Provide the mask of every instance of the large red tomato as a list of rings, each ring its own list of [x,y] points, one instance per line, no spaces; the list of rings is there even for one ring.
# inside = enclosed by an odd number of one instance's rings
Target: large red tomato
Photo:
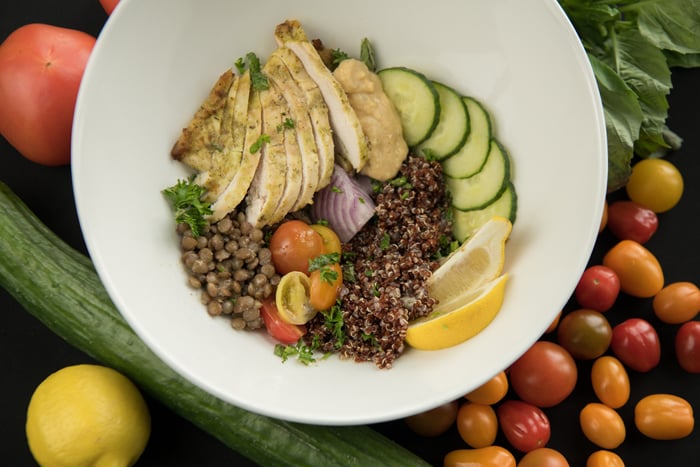
[[[79,87],[87,61],[95,43],[95,37],[83,32],[44,24],[29,24],[19,28],[9,35],[0,46],[0,133],[23,155],[29,159],[45,165],[64,165],[70,162],[70,147],[73,116]]]

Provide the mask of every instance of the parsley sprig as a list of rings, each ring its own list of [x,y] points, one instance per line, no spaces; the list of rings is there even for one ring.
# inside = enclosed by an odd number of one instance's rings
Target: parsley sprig
[[[205,217],[213,212],[209,203],[202,200],[204,192],[204,188],[194,183],[194,178],[190,176],[190,179],[186,180],[181,179],[174,185],[161,191],[165,196],[173,205],[175,212],[175,221],[178,223],[186,222],[190,228],[194,237],[198,237],[206,226],[207,222]]]
[[[309,260],[309,272],[320,270],[320,279],[332,285],[338,278],[338,272],[329,266],[340,263],[340,253],[335,252],[333,253],[322,254],[314,258]]]

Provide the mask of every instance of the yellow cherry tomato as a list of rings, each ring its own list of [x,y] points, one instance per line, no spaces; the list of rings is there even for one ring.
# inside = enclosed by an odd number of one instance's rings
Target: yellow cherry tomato
[[[675,166],[667,160],[656,158],[643,159],[634,165],[626,186],[626,192],[631,200],[657,213],[666,212],[675,206],[681,198],[684,188],[684,182],[681,174]]]
[[[517,465],[517,467],[569,467],[570,465],[564,455],[552,448],[543,447],[541,448],[537,448],[525,454]]]
[[[581,429],[588,440],[600,447],[606,449],[615,449],[623,442],[626,436],[626,429],[622,417],[613,409],[601,403],[592,402],[586,405],[581,411],[579,415]]]
[[[646,248],[634,240],[621,240],[606,253],[603,259],[603,265],[612,269],[619,277],[621,290],[629,295],[640,298],[649,298],[657,294],[664,287],[664,274],[658,259]]]
[[[404,421],[410,430],[419,435],[425,437],[435,437],[443,434],[452,427],[456,419],[459,407],[458,401],[451,401],[420,413],[405,418]]]
[[[462,404],[457,414],[457,425],[458,431],[463,440],[472,448],[482,448],[492,445],[495,441],[498,431],[498,420],[495,410],[489,405],[479,404],[471,402],[467,402]]]
[[[509,383],[505,371],[501,371],[484,384],[464,396],[468,400],[472,402],[487,405],[491,405],[495,404],[503,399],[508,391],[509,387]]]
[[[322,224],[312,224],[309,226],[321,236],[323,240],[323,244],[325,248],[325,253],[341,253],[341,242],[339,238],[335,232],[330,228]]]
[[[615,453],[611,451],[605,450],[599,450],[592,453],[588,458],[586,463],[586,467],[626,467],[621,457]]]
[[[313,318],[318,310],[312,306],[309,300],[309,295],[311,286],[311,282],[308,276],[302,272],[298,271],[293,271],[283,275],[276,289],[275,301],[277,309],[282,320],[290,324],[300,325],[304,324]]]
[[[630,396],[630,382],[628,374],[623,364],[615,357],[606,355],[596,359],[591,368],[591,380],[594,392],[602,403],[614,409],[620,408],[626,404]]]
[[[656,316],[662,321],[669,324],[681,324],[695,318],[700,312],[700,289],[694,284],[690,282],[676,282],[666,286],[654,296],[653,303],[653,310]]]
[[[669,394],[653,394],[643,398],[636,404],[634,412],[636,427],[641,433],[650,438],[658,440],[671,440],[683,438],[691,434],[694,428],[694,416],[692,406],[683,398]]]
[[[445,457],[443,463],[444,467],[466,467],[470,466],[479,467],[516,467],[516,461],[512,453],[500,446],[489,446],[484,448],[472,449],[460,449],[449,452]]]

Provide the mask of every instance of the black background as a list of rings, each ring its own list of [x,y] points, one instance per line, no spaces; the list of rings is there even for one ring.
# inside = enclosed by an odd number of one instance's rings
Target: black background
[[[8,293],[0,288],[0,379],[0,464],[11,466],[34,466],[24,435],[25,410],[34,388],[50,373],[67,365],[90,362],[90,358],[69,346],[22,309]],[[679,70],[673,72],[674,89],[669,97],[670,107],[668,125],[685,139],[682,149],[668,157],[684,174],[686,184],[684,197],[675,209],[660,215],[660,228],[647,246],[659,259],[665,271],[667,282],[684,281],[700,282],[700,249],[697,244],[700,167],[700,96],[700,70]],[[631,372],[632,394],[629,402],[619,410],[627,425],[627,439],[617,450],[628,466],[683,466],[700,465],[700,427],[684,440],[662,442],[645,439],[634,427],[633,408],[636,401],[649,393],[666,392],[685,397],[700,411],[700,375],[685,374],[677,364],[673,352],[673,340],[677,326],[664,325],[653,317],[650,300],[622,298],[607,315],[613,325],[631,316],[645,317],[657,327],[662,341],[662,364],[647,374]],[[71,245],[85,253],[85,249],[75,210],[69,167],[51,168],[32,163],[19,155],[4,139],[0,137],[0,180],[10,186],[50,228]],[[138,465],[200,466],[255,465],[148,397],[153,419],[153,429],[150,442]],[[97,37],[107,17],[97,0],[44,1],[40,0],[25,0],[18,2],[2,0],[0,4],[0,41],[4,40],[13,30],[27,23],[37,22],[79,29]],[[552,436],[549,445],[565,454],[572,466],[585,466],[585,458],[597,448],[585,439],[578,426],[578,412],[586,403],[595,401],[589,379],[590,363],[579,364],[579,380],[574,394],[563,403],[546,411],[552,426]],[[375,425],[377,429],[435,465],[441,465],[443,456],[450,450],[467,447],[454,429],[437,439],[423,439],[411,434],[401,420]],[[601,235],[591,259],[592,264],[600,262],[603,252],[615,242],[606,231]]]

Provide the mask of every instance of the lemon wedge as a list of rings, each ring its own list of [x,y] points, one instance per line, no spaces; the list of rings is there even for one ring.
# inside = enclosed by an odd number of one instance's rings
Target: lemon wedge
[[[505,259],[505,243],[512,229],[512,224],[507,218],[495,216],[482,225],[475,233],[456,250],[431,274],[426,283],[429,295],[438,300],[438,310],[444,310],[448,304],[453,309],[459,305],[454,300],[465,301],[470,292],[493,280],[502,273]]]
[[[275,301],[281,318],[288,323],[298,325],[305,324],[314,317],[317,312],[311,305],[309,300],[310,288],[310,278],[305,273],[297,271],[293,271],[283,275],[276,289]]]
[[[458,300],[452,303],[457,304],[456,308],[449,309],[445,306],[441,307],[437,306],[431,313],[410,323],[406,333],[406,343],[417,349],[428,350],[439,350],[459,344],[481,332],[494,318],[498,314],[503,302],[508,275],[504,274],[478,288],[463,295],[459,300],[463,302],[460,306]]]

